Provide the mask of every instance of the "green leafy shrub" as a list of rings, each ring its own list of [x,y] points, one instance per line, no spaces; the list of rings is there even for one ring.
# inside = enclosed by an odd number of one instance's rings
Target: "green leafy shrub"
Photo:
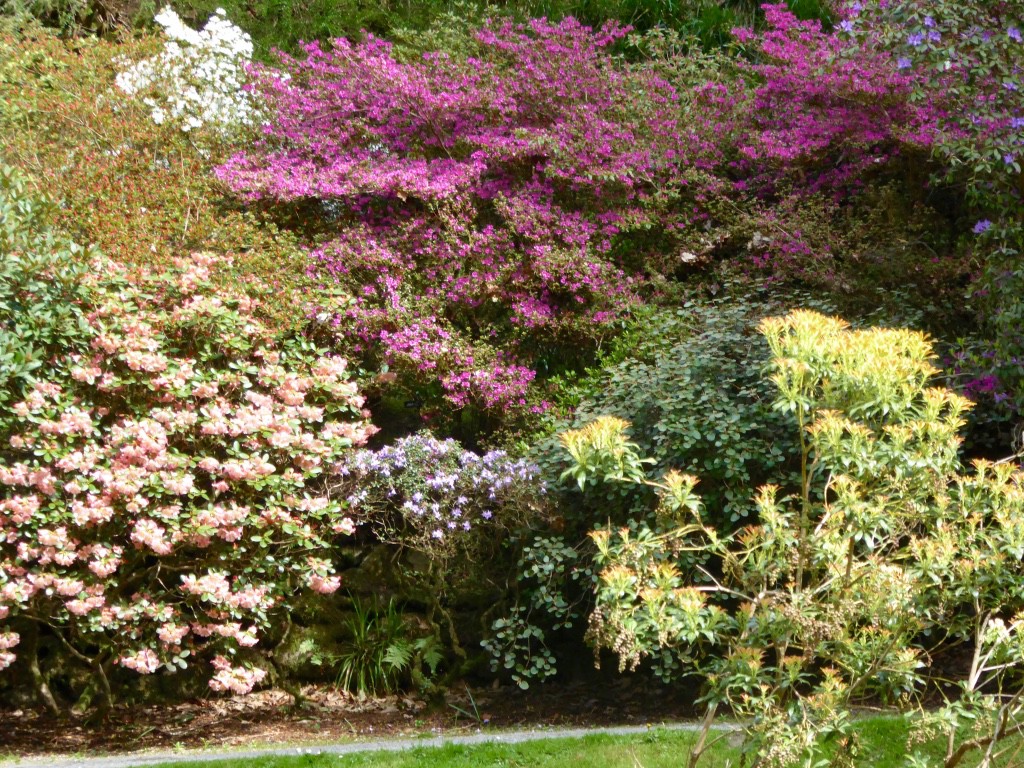
[[[107,32],[130,21],[138,6],[137,0],[119,0],[115,2],[102,2],[98,0],[0,0],[0,25],[16,29],[28,25],[42,23],[57,30],[61,35],[71,35]]]
[[[705,492],[707,517],[727,531],[748,523],[756,510],[748,488],[772,478],[786,478],[796,488],[791,457],[796,449],[790,418],[771,409],[772,390],[761,374],[770,357],[755,329],[758,321],[773,305],[768,298],[752,293],[745,298],[689,303],[682,309],[650,309],[607,350],[599,364],[578,379],[562,378],[556,400],[557,407],[572,414],[548,421],[552,432],[582,425],[603,414],[632,422],[638,453],[649,458],[643,463],[620,467],[620,471],[658,478],[677,465],[706,479]],[[586,535],[595,523],[607,521],[632,526],[651,518],[652,490],[641,484],[602,485],[593,467],[584,466],[566,482],[562,477],[567,462],[556,434],[547,434],[529,449],[554,497],[556,512],[548,530],[525,543],[517,568],[517,585],[508,610],[492,624],[493,637],[485,641],[494,669],[504,669],[520,687],[554,676],[558,662],[550,647],[555,637],[589,611],[594,577],[594,552]],[[571,490],[580,483],[589,490],[582,499]],[[622,445],[618,453],[625,461],[636,454]]]
[[[94,245],[113,261],[131,267],[170,266],[183,251],[213,251],[231,256],[219,276],[226,288],[261,299],[257,314],[273,328],[286,332],[304,328],[309,323],[304,309],[310,281],[305,274],[306,260],[293,235],[281,232],[261,215],[228,203],[210,171],[227,144],[212,126],[185,134],[173,124],[155,125],[150,107],[116,87],[115,80],[130,62],[146,59],[158,53],[164,41],[155,35],[118,43],[88,38],[61,40],[48,31],[32,26],[17,35],[0,31],[0,132],[3,136],[2,161],[24,174],[26,188],[44,189],[54,201],[51,225],[77,241]]]
[[[491,671],[507,674],[521,689],[528,689],[532,682],[542,682],[557,673],[557,659],[548,645],[548,632],[571,628],[580,615],[580,605],[568,602],[566,595],[566,585],[569,581],[592,580],[592,570],[580,561],[580,553],[560,536],[538,536],[522,547],[521,555],[516,565],[517,581],[516,599],[505,614],[492,622],[490,634],[480,643],[490,656]]]
[[[728,527],[746,519],[754,510],[747,490],[771,477],[779,477],[794,445],[784,437],[789,431],[787,418],[771,409],[771,388],[761,375],[769,354],[757,334],[755,325],[768,309],[757,305],[763,300],[753,298],[692,304],[680,310],[658,310],[638,323],[640,331],[626,335],[622,343],[625,359],[603,367],[578,385],[572,396],[575,411],[565,425],[582,425],[599,415],[614,415],[632,423],[641,454],[651,459],[649,474],[657,476],[676,466],[702,476],[706,510],[716,523]],[[609,488],[599,510],[621,522],[645,508],[651,497],[634,487]],[[565,461],[554,437],[543,440],[535,450],[538,463],[545,469],[547,481],[555,486]],[[579,503],[578,499],[563,499],[563,510]],[[590,511],[582,511],[586,526],[593,518]],[[586,478],[587,486],[594,486],[597,478]]]
[[[53,211],[52,202],[31,193],[22,174],[0,164],[0,410],[0,425],[10,417],[4,406],[22,395],[33,380],[34,372],[46,376],[45,368],[56,354],[82,349],[88,339],[86,319],[82,308],[92,295],[84,277],[92,255],[85,249],[51,232],[47,222]]]

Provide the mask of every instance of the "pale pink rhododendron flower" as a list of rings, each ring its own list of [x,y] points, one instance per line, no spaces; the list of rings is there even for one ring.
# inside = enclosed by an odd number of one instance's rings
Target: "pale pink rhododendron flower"
[[[160,661],[158,657],[152,650],[147,648],[129,656],[124,656],[119,659],[120,665],[126,668],[131,669],[141,674],[151,674],[157,670],[160,665]]]
[[[252,669],[240,667],[232,667],[230,662],[222,656],[218,656],[211,660],[216,672],[209,684],[214,691],[223,691],[241,695],[248,693],[266,677],[266,671],[258,668]]]

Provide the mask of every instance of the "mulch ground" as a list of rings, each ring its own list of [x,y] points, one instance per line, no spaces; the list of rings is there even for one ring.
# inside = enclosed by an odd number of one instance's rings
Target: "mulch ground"
[[[678,688],[664,688],[638,678],[622,678],[612,681],[536,686],[525,692],[511,686],[451,693],[445,703],[431,706],[414,698],[395,696],[362,701],[328,686],[304,688],[305,705],[295,709],[291,695],[273,689],[238,698],[214,697],[173,705],[118,708],[98,723],[58,719],[35,711],[0,709],[0,756],[64,755],[87,752],[111,753],[155,749],[246,746],[402,736],[538,726],[560,727],[654,723],[693,717],[693,695]]]

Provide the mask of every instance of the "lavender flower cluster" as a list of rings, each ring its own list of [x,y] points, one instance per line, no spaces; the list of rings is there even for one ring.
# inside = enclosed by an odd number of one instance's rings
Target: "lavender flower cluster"
[[[352,515],[371,523],[377,532],[396,542],[435,549],[454,536],[471,532],[482,523],[512,528],[524,523],[531,512],[538,510],[545,491],[538,466],[498,450],[479,455],[463,448],[455,439],[440,440],[425,432],[404,438],[378,451],[360,450],[340,469]]]

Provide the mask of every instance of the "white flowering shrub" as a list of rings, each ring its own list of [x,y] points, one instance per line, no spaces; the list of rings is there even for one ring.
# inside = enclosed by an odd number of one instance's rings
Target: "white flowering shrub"
[[[222,133],[253,122],[253,96],[243,89],[246,65],[252,60],[253,46],[250,36],[228,20],[223,9],[218,8],[202,30],[193,30],[167,5],[155,18],[167,39],[163,51],[158,55],[131,65],[116,77],[116,85],[127,94],[140,97],[150,109],[153,120],[159,125],[167,122],[180,125],[181,130],[187,132],[207,126]]]

